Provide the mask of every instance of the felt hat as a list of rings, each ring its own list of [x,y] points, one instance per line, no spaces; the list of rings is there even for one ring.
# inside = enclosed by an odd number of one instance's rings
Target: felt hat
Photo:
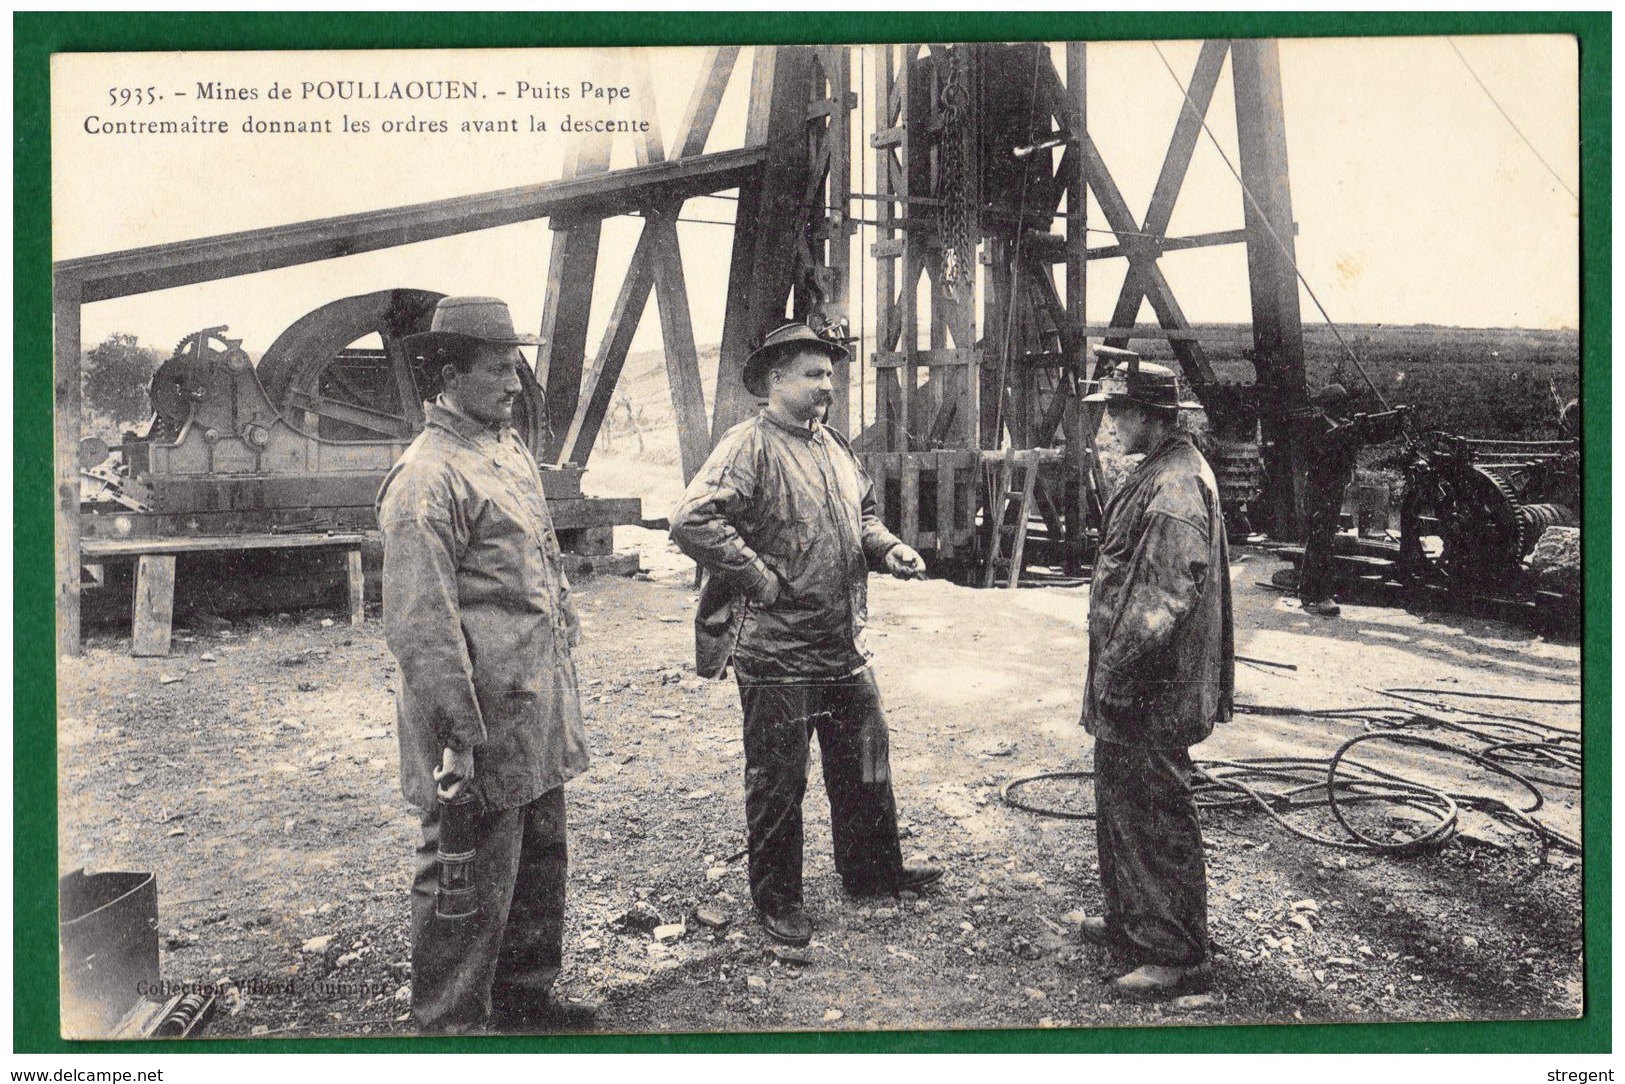
[[[508,305],[500,299],[488,297],[443,297],[435,306],[429,331],[403,338],[403,346],[412,353],[426,352],[435,346],[459,339],[499,345],[540,345],[542,341],[537,335],[516,333]]]
[[[851,359],[847,349],[841,344],[819,336],[805,323],[793,321],[771,331],[764,337],[761,345],[748,356],[741,379],[748,392],[760,398],[766,398],[767,392],[765,381],[768,371],[777,360],[799,349],[809,349],[827,354],[832,361],[846,361]]]
[[[1095,350],[1101,358],[1123,359],[1105,379],[1099,392],[1085,397],[1084,402],[1131,402],[1154,409],[1201,409],[1200,402],[1180,400],[1177,375],[1169,368],[1140,360],[1139,355],[1131,351],[1101,346]]]

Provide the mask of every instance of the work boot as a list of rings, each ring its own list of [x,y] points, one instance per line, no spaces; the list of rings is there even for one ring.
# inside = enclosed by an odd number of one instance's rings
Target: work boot
[[[1117,937],[1115,932],[1104,917],[1098,916],[1086,916],[1080,924],[1078,931],[1080,937],[1083,941],[1102,946],[1113,946],[1117,941]]]
[[[500,1007],[494,1005],[490,1029],[500,1034],[584,1033],[596,1031],[598,1007],[595,1003],[564,1001],[550,993],[538,1001],[510,1003]]]
[[[776,940],[794,947],[803,947],[810,943],[812,932],[812,925],[801,905],[792,905],[774,913],[763,910],[759,911],[760,922],[769,936]]]
[[[906,864],[900,873],[898,883],[899,890],[917,891],[942,879],[945,871],[942,867],[928,863]]]
[[[892,895],[902,891],[918,891],[941,880],[945,872],[942,867],[929,863],[905,864],[898,873],[895,892],[889,887],[878,885],[846,885],[849,895],[857,898]]]
[[[1148,1001],[1165,1000],[1188,994],[1204,992],[1211,988],[1213,979],[1211,964],[1203,963],[1185,966],[1145,964],[1115,980],[1111,987],[1120,994],[1131,999]]]
[[[1340,606],[1333,600],[1327,599],[1314,602],[1308,602],[1302,603],[1301,607],[1304,612],[1324,617],[1337,617],[1340,613]]]

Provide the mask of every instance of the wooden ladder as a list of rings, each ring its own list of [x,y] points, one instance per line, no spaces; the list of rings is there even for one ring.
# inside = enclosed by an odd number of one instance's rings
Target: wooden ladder
[[[1031,451],[1010,451],[999,457],[997,463],[998,468],[988,508],[990,541],[983,583],[984,589],[993,587],[1001,564],[1009,565],[1005,588],[1012,589],[1018,587],[1039,468],[1039,456]],[[1016,521],[1013,525],[1007,522],[1017,494],[1014,475],[1017,468],[1022,472]],[[1006,536],[1012,537],[1008,560],[1000,556]]]

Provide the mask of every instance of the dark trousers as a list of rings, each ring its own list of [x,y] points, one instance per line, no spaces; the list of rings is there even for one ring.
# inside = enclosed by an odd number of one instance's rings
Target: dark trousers
[[[1336,592],[1337,582],[1333,564],[1333,544],[1340,516],[1344,488],[1338,487],[1335,491],[1309,495],[1306,511],[1305,549],[1300,571],[1299,590],[1300,601],[1306,603],[1320,602],[1332,598]]]
[[[567,866],[566,813],[563,787],[557,787],[522,807],[482,813],[477,820],[475,878],[478,915],[453,919],[436,916],[438,808],[422,818],[423,835],[412,892],[412,1016],[420,1029],[429,1032],[459,1031],[484,1024],[493,1009],[519,1011],[546,998],[561,968]]]
[[[1097,839],[1106,923],[1135,964],[1192,965],[1209,958],[1205,865],[1199,819],[1190,787],[1192,765],[1186,748],[1149,748],[1097,740],[1094,751],[1097,813]]]
[[[868,670],[852,677],[795,684],[757,684],[740,674],[739,687],[744,714],[745,783],[750,885],[754,902],[772,914],[803,903],[803,834],[802,803],[806,788],[811,734],[817,734],[830,810],[836,868],[848,890],[860,894],[895,892],[902,865],[894,799],[890,782],[863,784],[860,769],[861,731],[865,720],[884,726],[879,690]]]

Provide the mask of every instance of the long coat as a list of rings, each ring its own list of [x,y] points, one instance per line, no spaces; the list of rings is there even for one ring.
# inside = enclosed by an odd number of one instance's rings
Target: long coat
[[[1208,736],[1216,722],[1230,719],[1234,684],[1234,642],[1227,548],[1216,481],[1188,434],[1176,432],[1155,448],[1125,480],[1106,508],[1090,595],[1088,664],[1082,723],[1096,739],[1156,748],[1194,745]]]
[[[706,676],[720,676],[731,655],[738,670],[752,678],[780,679],[836,677],[854,673],[868,662],[862,636],[867,614],[867,576],[899,542],[876,516],[872,483],[843,435],[828,427],[795,425],[766,410],[726,432],[690,485],[671,518],[671,537],[682,551],[711,573],[702,591],[696,623],[697,670]],[[780,582],[779,596],[769,605],[773,577]]]
[[[436,404],[430,405],[426,427],[388,473],[378,496],[378,516],[384,539],[384,632],[400,668],[398,707],[402,791],[407,800],[426,811],[436,802],[432,770],[441,763],[443,748],[474,751],[475,770],[471,791],[490,810],[518,808],[585,770],[588,758],[571,649],[578,639],[578,626],[536,463],[511,429],[492,430]]]

